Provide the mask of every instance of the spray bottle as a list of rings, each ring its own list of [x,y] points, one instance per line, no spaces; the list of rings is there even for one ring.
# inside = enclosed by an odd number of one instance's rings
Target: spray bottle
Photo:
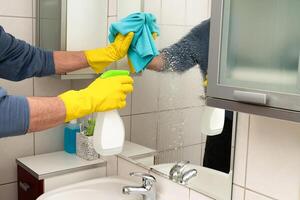
[[[113,111],[102,112],[96,113],[96,123],[94,132],[93,141],[94,148],[98,154],[104,156],[108,156],[118,154],[122,152],[125,136],[125,130],[123,122],[117,110],[111,110]],[[129,76],[129,71],[123,70],[112,70],[106,72],[99,77],[102,78],[106,78],[116,76],[125,75]]]

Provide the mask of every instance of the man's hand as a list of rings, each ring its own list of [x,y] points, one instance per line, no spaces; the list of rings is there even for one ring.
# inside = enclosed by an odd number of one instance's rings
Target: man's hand
[[[105,67],[109,66],[112,63],[121,59],[126,56],[127,53],[132,41],[134,34],[132,31],[125,36],[118,34],[114,42],[112,43],[108,46],[104,48],[100,48],[92,50],[89,50],[85,51],[85,54],[87,61],[92,68],[96,73],[99,73],[103,71]]]
[[[76,91],[72,90],[67,92],[60,95],[59,96],[65,104],[66,111],[66,115],[65,122],[96,112],[101,112],[116,109],[122,108],[126,106],[126,98],[127,94],[133,92],[133,79],[129,76],[115,76],[117,77],[106,78],[104,79],[100,78],[96,79],[93,83],[86,88],[82,90]]]

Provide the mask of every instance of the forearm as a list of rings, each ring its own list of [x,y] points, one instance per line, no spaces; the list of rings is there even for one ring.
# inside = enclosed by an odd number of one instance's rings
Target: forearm
[[[53,52],[55,67],[56,74],[62,74],[73,71],[83,69],[89,67],[87,60],[83,51],[57,51]]]
[[[27,99],[28,101],[30,113],[29,114],[29,128],[28,132],[35,132],[40,131],[57,126],[58,125],[64,123],[65,117],[66,115],[65,106],[63,102],[60,98],[56,97],[28,97]]]

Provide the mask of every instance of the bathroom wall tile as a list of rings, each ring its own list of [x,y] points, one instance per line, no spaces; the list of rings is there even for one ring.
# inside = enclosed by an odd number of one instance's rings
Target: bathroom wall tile
[[[196,108],[191,108],[180,110],[174,110],[162,112],[159,113],[158,132],[158,149],[161,150],[172,149],[176,147],[192,145],[193,144],[201,144],[201,134],[199,131],[199,127],[197,127],[198,121],[200,120],[201,116],[200,108]]]
[[[189,31],[187,30],[186,30],[185,26],[166,25],[161,25],[160,28],[161,32],[160,39],[160,46],[158,47],[163,48],[167,47],[170,45],[177,42],[183,36]]]
[[[144,0],[144,10],[145,12],[149,12],[155,15],[157,19],[157,22],[160,23],[161,21],[161,6],[162,0]]]
[[[156,177],[157,183],[156,182],[157,192],[157,199],[160,200],[170,199],[175,200],[180,200],[189,199],[189,189],[185,187],[171,181],[165,178],[158,176],[152,172],[149,173]]]
[[[85,88],[89,85],[95,80],[93,79],[84,79],[80,80],[79,78],[78,80],[74,79],[76,80],[71,80],[71,89],[76,90],[80,90]]]
[[[4,30],[9,33],[16,37],[18,39],[24,40],[30,44],[34,43],[33,42],[32,31],[33,33],[33,25],[32,18],[20,18],[4,17],[0,17],[0,23]],[[0,2],[0,5],[7,4],[5,3],[1,4]],[[21,5],[23,2],[22,0],[22,2]],[[1,10],[0,12],[1,14]]]
[[[248,190],[246,190],[245,199],[246,200],[272,200],[272,199],[267,197],[253,192]],[[290,199],[292,198],[285,196],[287,197],[283,198],[284,199]]]
[[[117,11],[118,19],[121,19],[135,12],[140,12],[141,10],[141,0],[130,1],[130,3],[127,1],[122,0],[118,0],[118,7]]]
[[[251,115],[250,118],[249,141],[246,187],[251,190],[277,199],[286,199],[288,193],[288,200],[295,200],[300,198],[299,190],[300,180],[300,170],[299,172],[300,164],[300,136],[299,132],[300,128],[300,124],[286,121]]]
[[[40,132],[36,132],[35,135],[35,153],[36,155],[40,154],[49,153],[57,151],[60,151],[64,149],[64,129],[65,125],[62,125],[57,127]]]
[[[0,83],[1,87],[5,89],[8,93],[10,95],[28,96],[33,96],[33,79],[31,78],[23,81],[17,82],[9,81],[2,79],[0,79]]]
[[[208,18],[212,17],[211,16],[211,5],[212,7],[211,3],[212,5],[212,0],[208,0]]]
[[[118,0],[109,0],[108,3],[109,1],[108,7],[109,5],[108,16],[115,16],[117,15],[117,11],[118,5],[117,7]]]
[[[126,141],[130,141],[131,133],[131,117],[129,116],[125,116],[127,117],[122,117],[123,122],[125,127],[125,139]]]
[[[134,84],[134,91],[132,95],[132,114],[144,113],[156,111],[158,110],[158,106],[159,84],[159,73],[147,70],[143,72],[141,76],[135,76],[134,79],[135,83]]]
[[[186,3],[186,25],[192,25],[194,26],[200,24],[203,20],[208,19],[208,10],[209,4],[208,0],[187,0]]]
[[[213,200],[213,199],[204,195],[193,190],[190,190],[190,196],[189,200]]]
[[[0,184],[3,184],[12,182],[17,181],[17,171],[16,158],[27,156],[30,156],[34,154],[33,141],[33,134],[28,134],[26,135],[13,137],[9,137],[0,139],[0,156],[2,163],[1,161],[0,168]]]
[[[42,78],[34,78],[34,95],[37,96],[56,96],[71,89],[71,81],[69,80],[61,80],[57,78],[53,77],[44,77]]]
[[[157,118],[158,114],[156,113],[149,113],[151,114],[147,114],[133,115],[132,118],[131,137],[131,141],[138,144],[154,149],[156,149],[157,143],[156,145],[157,135]]]
[[[186,147],[184,147],[183,154],[183,160],[187,160],[191,162],[190,163],[197,165],[201,165],[201,160],[202,148],[201,144],[197,144],[199,145],[193,145]]]
[[[166,163],[174,163],[179,161],[184,160],[184,148],[182,147],[178,148],[176,148],[171,150],[167,150],[161,151],[159,152],[157,157],[156,158],[157,163],[161,164]]]
[[[1,199],[6,200],[18,200],[17,181],[13,183],[2,185],[0,185],[0,195]]]
[[[108,157],[103,157],[101,158],[107,161],[106,171],[106,175],[109,176],[117,176],[118,174],[118,160],[117,156],[106,156]]]
[[[245,194],[245,189],[239,186],[235,185],[233,185],[232,198],[232,200],[244,200],[244,194],[245,196],[244,192]]]
[[[162,24],[175,25],[185,25],[185,13],[186,1],[184,0],[177,0],[175,4],[173,0],[163,0],[162,3],[161,22]]]
[[[120,176],[124,178],[129,179],[136,182],[141,183],[141,178],[139,177],[133,177],[129,176],[129,173],[133,172],[137,172],[148,173],[148,170],[145,169],[129,162],[119,157],[118,158],[118,176]]]
[[[32,12],[33,4],[32,0],[21,0],[23,1],[15,0],[8,0],[10,1],[4,0],[0,0],[0,6],[1,4],[0,11],[1,15],[12,16],[31,17],[32,17]]]
[[[248,141],[249,121],[249,114],[242,113],[238,113],[237,125],[236,138],[235,162],[234,169],[234,178],[233,182],[241,186],[245,186],[245,177],[246,173],[247,155]]]
[[[202,143],[201,146],[202,146],[201,155],[201,164],[199,165],[203,166],[203,164],[205,152],[206,143]]]
[[[128,94],[126,100],[126,107],[119,110],[120,115],[122,116],[126,116],[131,114],[132,94]]]

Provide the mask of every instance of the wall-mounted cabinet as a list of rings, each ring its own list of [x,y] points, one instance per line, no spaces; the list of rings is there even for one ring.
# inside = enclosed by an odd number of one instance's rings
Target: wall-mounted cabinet
[[[282,1],[273,1],[269,0],[263,1],[255,0],[251,1],[229,0],[212,1],[212,14],[211,21],[209,63],[208,80],[209,80],[207,105],[215,106],[238,111],[251,113],[295,121],[300,121],[300,28],[299,24],[300,12],[300,2],[292,0]]]
[[[106,46],[107,42],[107,32],[108,0],[90,0],[86,1],[78,0],[37,0],[37,6],[36,39],[37,37],[36,43],[39,47],[51,50],[76,51],[98,48]],[[83,78],[93,78],[95,75],[91,69],[86,69],[66,74],[61,77],[65,79],[72,78],[70,79]]]

